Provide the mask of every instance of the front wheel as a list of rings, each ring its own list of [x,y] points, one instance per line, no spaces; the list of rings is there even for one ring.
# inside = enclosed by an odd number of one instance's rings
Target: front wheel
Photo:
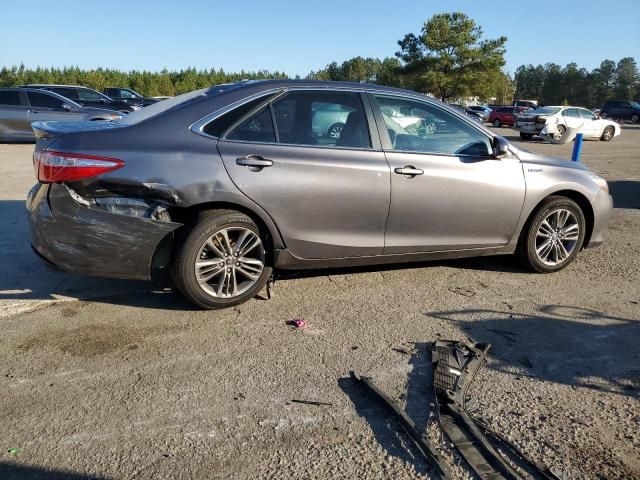
[[[188,300],[202,308],[211,309],[229,307],[243,302],[253,297],[264,287],[272,271],[269,261],[268,240],[252,219],[243,213],[229,210],[214,210],[202,213],[194,227],[188,232],[177,249],[171,268],[172,277],[176,287]]]
[[[500,128],[502,126],[502,122],[498,119],[495,119],[493,122],[493,126],[497,128]]]
[[[557,196],[551,196],[544,201],[535,212],[523,231],[518,248],[521,259],[527,268],[538,273],[549,273],[561,270],[573,261],[582,247],[585,235],[586,224],[583,212],[577,204],[569,198]]]
[[[632,123],[638,123],[640,119],[640,115],[638,114],[633,114],[630,119]]]

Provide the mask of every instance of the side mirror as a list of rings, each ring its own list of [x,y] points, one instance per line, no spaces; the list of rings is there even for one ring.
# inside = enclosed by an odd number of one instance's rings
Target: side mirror
[[[505,157],[509,152],[509,143],[504,137],[500,136],[495,136],[493,142],[493,158],[499,159]]]
[[[72,111],[72,106],[66,103],[63,103],[62,106],[63,109],[68,112]]]

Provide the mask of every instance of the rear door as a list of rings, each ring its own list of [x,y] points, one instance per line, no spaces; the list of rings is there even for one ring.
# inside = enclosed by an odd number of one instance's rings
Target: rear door
[[[370,108],[363,94],[353,91],[330,91],[326,90],[292,90],[246,116],[218,142],[218,149],[230,176],[240,190],[264,209],[275,221],[291,253],[299,258],[318,259],[380,255],[384,246],[384,233],[390,202],[390,178],[389,168],[374,131]]]
[[[25,100],[22,94],[19,90],[5,90],[0,92],[0,139],[11,141],[29,140],[33,138],[33,131],[31,130],[29,118],[29,110]]]
[[[580,133],[585,133],[583,129],[584,129],[585,121],[581,116],[577,108],[565,108],[561,113],[564,122],[567,127],[577,129]]]
[[[395,254],[465,249],[501,246],[507,244],[514,234],[524,200],[525,186],[521,162],[514,156],[498,159],[491,158],[491,136],[471,121],[461,118],[433,103],[417,99],[375,94],[372,98],[383,145],[391,170],[391,205],[385,239],[384,254]],[[402,112],[410,111],[412,116],[438,120],[438,128],[434,131],[425,128],[409,129],[402,126],[402,122],[384,113],[386,111]]]

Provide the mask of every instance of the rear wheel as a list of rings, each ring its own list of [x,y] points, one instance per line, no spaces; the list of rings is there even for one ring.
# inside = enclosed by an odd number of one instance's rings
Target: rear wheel
[[[610,141],[614,138],[615,130],[613,126],[607,126],[604,130],[602,134],[600,139],[603,141]]]
[[[557,125],[557,132],[558,133],[554,134],[554,139],[557,140],[561,140],[566,131],[566,127],[562,125]]]
[[[549,273],[561,270],[574,260],[582,246],[584,240],[586,223],[583,212],[577,204],[569,198],[557,196],[551,196],[542,202],[527,224],[521,236],[519,247],[519,254],[524,264],[528,269],[541,273]]]
[[[497,128],[500,128],[502,126],[502,122],[498,119],[495,119],[493,122],[493,126]]]
[[[533,138],[533,134],[521,132],[520,131],[520,135],[521,139],[526,140],[530,140]]]
[[[265,285],[272,271],[269,261],[267,240],[252,219],[243,213],[227,210],[214,210],[201,214],[196,224],[186,235],[182,243],[178,248],[171,269],[172,277],[176,286],[189,301],[203,308],[211,309],[229,307],[243,302],[255,296]]]

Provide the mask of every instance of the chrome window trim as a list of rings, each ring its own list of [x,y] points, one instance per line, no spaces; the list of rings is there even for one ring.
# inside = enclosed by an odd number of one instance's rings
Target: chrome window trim
[[[211,113],[190,125],[189,128],[192,132],[207,138],[219,139],[219,137],[207,134],[203,130],[207,124],[234,109],[256,99],[269,96],[279,92],[284,92],[287,88],[280,87],[259,92],[234,102]]]

